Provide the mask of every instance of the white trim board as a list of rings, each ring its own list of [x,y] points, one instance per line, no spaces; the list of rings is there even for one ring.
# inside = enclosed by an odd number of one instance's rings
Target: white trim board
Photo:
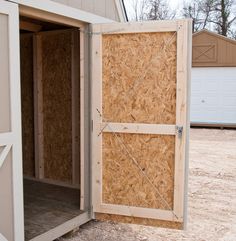
[[[12,0],[10,1],[21,5],[24,6],[39,10],[48,12],[52,12],[55,14],[59,15],[73,19],[82,21],[83,22],[95,24],[96,23],[109,23],[114,22],[113,20],[96,15],[85,11],[68,6],[62,4],[47,0]]]

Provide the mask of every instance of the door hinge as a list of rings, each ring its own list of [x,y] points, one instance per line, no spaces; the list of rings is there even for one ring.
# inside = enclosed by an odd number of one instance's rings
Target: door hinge
[[[93,120],[91,120],[91,129],[93,133]]]
[[[182,136],[183,130],[183,126],[176,126],[176,133],[180,139]]]

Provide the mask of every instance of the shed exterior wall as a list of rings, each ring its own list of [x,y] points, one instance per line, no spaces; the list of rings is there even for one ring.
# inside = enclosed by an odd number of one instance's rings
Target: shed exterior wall
[[[118,11],[116,5],[116,1],[114,0],[98,0],[100,1],[92,0],[51,0],[58,3],[59,3],[75,8],[85,11],[116,21],[120,22],[121,20],[119,16]]]
[[[194,34],[193,35],[192,67],[236,67],[236,41],[214,33],[210,32],[206,30],[204,30]]]

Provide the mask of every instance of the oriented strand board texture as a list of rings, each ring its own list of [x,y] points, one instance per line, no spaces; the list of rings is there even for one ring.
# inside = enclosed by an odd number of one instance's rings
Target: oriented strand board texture
[[[173,208],[174,176],[174,168],[175,136],[130,134],[117,134],[142,169],[158,190],[157,193],[146,178],[136,166],[124,147],[117,140],[112,133],[103,133],[103,181],[103,203],[124,205],[140,207],[165,209],[168,210]],[[166,205],[163,199],[167,202],[169,206]]]
[[[182,230],[184,227],[183,228],[183,223],[179,222],[174,222],[162,220],[149,219],[145,218],[130,217],[128,216],[106,214],[96,213],[96,219],[98,219],[104,221],[110,221],[128,223],[137,224],[150,226],[154,226],[173,229],[178,229]]]
[[[111,122],[141,123],[164,124],[175,124],[176,108],[176,33],[151,33],[104,35],[102,40],[103,50],[103,115],[105,119]]]
[[[102,112],[104,121],[112,122],[158,124],[175,124],[176,120],[176,41],[176,33],[148,33],[107,35],[103,36],[102,41],[103,70],[102,72],[103,78],[102,89],[103,93]],[[111,133],[103,133],[102,160],[102,202],[108,204],[126,205],[130,206],[168,210],[173,209],[174,181],[175,136],[140,134],[117,134],[118,138]],[[98,217],[120,221],[153,225],[160,226],[171,226],[179,228],[183,224],[155,220],[113,215],[98,215]],[[138,163],[146,176],[143,175],[127,152],[128,151]],[[155,188],[151,185],[148,179],[152,182]]]
[[[71,110],[72,106],[71,87],[71,33],[68,31],[65,32],[48,35],[42,35],[42,53],[43,65],[42,69],[43,81],[43,112],[44,152],[44,168],[46,178],[68,182],[72,182],[72,114]]]
[[[23,171],[24,175],[31,176],[35,176],[34,143],[34,107],[33,84],[33,42],[32,35],[21,35],[20,42],[20,49],[21,71],[21,90],[22,124],[22,137],[23,159]]]

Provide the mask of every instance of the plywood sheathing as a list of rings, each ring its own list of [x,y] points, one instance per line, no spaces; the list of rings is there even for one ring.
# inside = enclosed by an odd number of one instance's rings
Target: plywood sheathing
[[[141,218],[133,217],[118,215],[110,214],[106,214],[96,213],[96,219],[98,219],[104,221],[110,221],[119,222],[136,224],[150,226],[165,227],[163,228],[177,229],[182,230],[183,228],[183,223],[179,222],[173,222],[162,220],[151,219],[145,218]]]
[[[140,33],[138,34],[128,34],[104,35],[102,40],[103,58],[103,117],[110,122],[142,123],[159,124],[175,124],[176,94],[176,35],[171,44],[167,48],[166,43],[173,37],[173,33]]]
[[[35,177],[34,146],[34,107],[33,84],[33,36],[29,34],[21,34],[20,39],[21,77],[21,99],[22,107],[21,105],[22,111],[22,138],[23,160],[23,171],[24,175]]]
[[[102,112],[104,122],[160,124],[175,124],[176,120],[176,45],[176,34],[172,32],[170,33],[151,33],[104,35],[102,38],[102,72],[103,78],[102,89],[103,93]],[[103,175],[102,184],[102,202],[108,204],[115,204],[168,210],[173,209],[175,136],[130,134],[119,134],[103,133],[102,170]],[[114,215],[96,214],[97,219],[111,219],[115,221],[127,222],[169,227],[182,228],[182,223],[175,223],[159,220],[155,220]],[[127,154],[127,150],[133,157],[158,190],[159,194],[157,192],[148,181],[133,162],[131,157]]]
[[[139,169],[134,164],[123,148],[119,144],[112,133],[104,133],[103,138],[103,203],[116,204],[140,207],[155,208],[164,209],[168,210],[173,208],[174,176],[175,136],[146,135],[136,134],[119,134],[129,151],[148,176],[159,190],[160,195],[156,192],[145,177],[141,173]],[[162,198],[167,202],[169,206],[166,206]]]
[[[42,54],[43,64],[42,68],[43,90],[43,116],[44,150],[44,166],[45,178],[68,182],[72,182],[72,115],[71,111],[72,101],[71,92],[72,94],[71,85],[71,35],[70,31],[66,31],[58,33],[46,35],[42,35]]]

